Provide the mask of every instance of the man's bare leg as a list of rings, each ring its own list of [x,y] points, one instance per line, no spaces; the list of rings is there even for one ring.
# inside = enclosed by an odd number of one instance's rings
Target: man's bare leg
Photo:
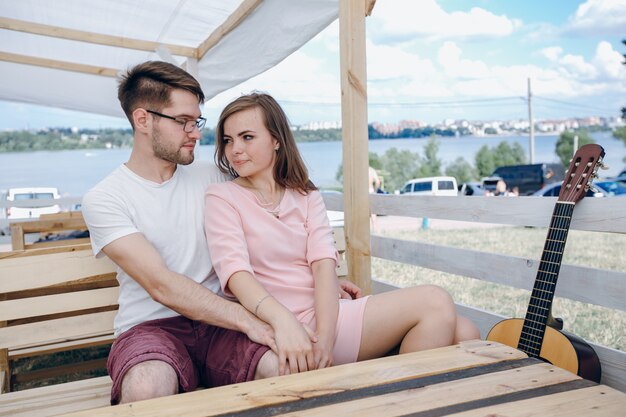
[[[178,378],[174,369],[168,364],[162,361],[152,360],[137,364],[127,371],[122,382],[121,390],[120,403],[126,403],[176,394],[178,393]]]
[[[258,363],[255,373],[254,380],[278,376],[278,358],[276,354],[272,351],[268,350],[261,358]]]

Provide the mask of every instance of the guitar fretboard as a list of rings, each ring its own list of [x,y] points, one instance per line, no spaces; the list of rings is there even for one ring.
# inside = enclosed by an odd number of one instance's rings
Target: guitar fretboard
[[[558,201],[554,209],[538,271],[519,341],[518,348],[532,357],[539,357],[545,332],[545,328],[550,313],[563,253],[574,208],[574,203]]]

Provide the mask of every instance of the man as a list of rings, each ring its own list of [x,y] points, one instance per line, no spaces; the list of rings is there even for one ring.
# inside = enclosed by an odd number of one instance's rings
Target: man
[[[213,271],[203,230],[204,192],[208,183],[225,180],[213,164],[199,162],[192,165],[196,142],[201,139],[200,130],[206,122],[199,110],[205,98],[200,85],[191,75],[171,64],[151,61],[135,66],[120,81],[117,97],[134,130],[134,143],[130,158],[85,195],[82,210],[89,229],[94,253],[99,257],[106,255],[119,266],[117,277],[120,284],[119,310],[115,320],[116,340],[111,349],[107,367],[113,381],[111,403],[135,401],[194,390],[198,385],[215,386],[277,375],[277,357],[271,350],[276,348],[272,329],[240,305],[226,300],[218,295],[219,283]],[[344,283],[344,287],[355,296],[360,295],[359,289]]]

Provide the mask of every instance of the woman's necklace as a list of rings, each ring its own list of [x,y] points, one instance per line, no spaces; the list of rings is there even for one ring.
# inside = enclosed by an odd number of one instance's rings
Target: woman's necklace
[[[263,193],[260,189],[256,187],[248,180],[249,187],[252,189],[255,198],[257,202],[264,210],[272,215],[278,219],[280,214],[280,202],[282,195],[282,191],[279,193],[278,202],[276,201],[267,199]],[[261,198],[257,197],[257,192],[260,197]]]

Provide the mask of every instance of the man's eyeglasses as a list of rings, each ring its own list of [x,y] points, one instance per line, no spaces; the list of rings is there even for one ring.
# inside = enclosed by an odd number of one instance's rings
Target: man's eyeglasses
[[[206,122],[206,118],[200,117],[195,120],[186,120],[186,119],[169,116],[158,112],[146,109],[147,112],[161,117],[173,120],[179,124],[183,126],[184,132],[189,133],[193,132],[194,127],[196,127],[200,130],[205,126]]]

